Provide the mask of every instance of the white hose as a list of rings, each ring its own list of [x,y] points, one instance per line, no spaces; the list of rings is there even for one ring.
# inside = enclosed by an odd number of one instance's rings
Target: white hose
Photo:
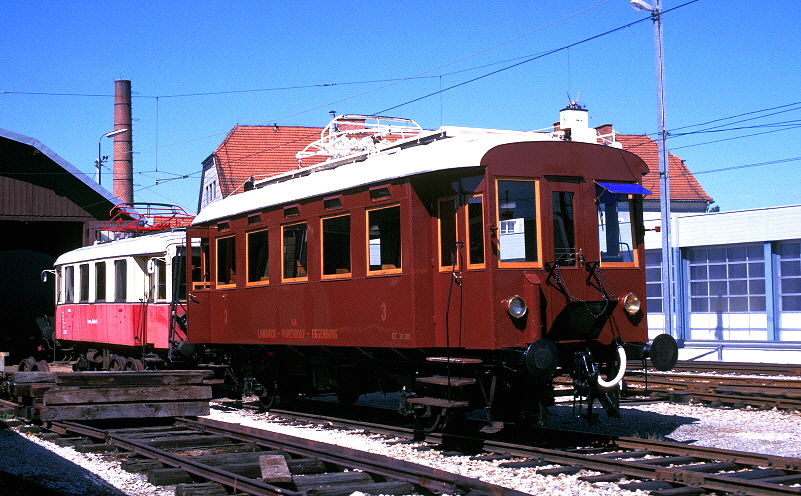
[[[615,389],[621,381],[625,373],[627,360],[623,346],[618,346],[619,364],[619,370],[612,381],[606,381],[598,374],[596,386],[599,391],[609,392]]]

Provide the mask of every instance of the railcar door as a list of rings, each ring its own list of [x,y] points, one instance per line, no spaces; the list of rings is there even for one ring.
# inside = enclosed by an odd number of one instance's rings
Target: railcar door
[[[486,204],[484,194],[474,188],[462,188],[470,182],[463,179],[458,194],[439,197],[436,201],[437,222],[436,245],[436,267],[434,295],[435,299],[435,324],[437,331],[437,345],[447,347],[479,348],[492,345],[481,338],[491,339],[491,332],[480,332],[490,324],[487,312],[481,310],[487,308],[491,299],[490,280],[486,270],[486,248],[485,243],[486,215]]]
[[[603,297],[594,287],[587,284],[587,262],[597,262],[597,227],[594,205],[593,185],[581,177],[546,177],[546,191],[544,200],[550,208],[545,211],[546,216],[550,213],[550,222],[545,218],[550,241],[544,248],[543,260],[548,271],[550,284],[546,285],[548,302],[549,322],[553,322],[555,316],[567,302],[581,300],[599,300]]]
[[[195,229],[190,235],[190,244],[200,246],[199,255],[187,260],[187,275],[191,284],[187,292],[187,334],[189,342],[195,344],[209,343],[211,339],[211,324],[210,295],[211,291],[210,280],[210,254],[208,233],[203,229]]]

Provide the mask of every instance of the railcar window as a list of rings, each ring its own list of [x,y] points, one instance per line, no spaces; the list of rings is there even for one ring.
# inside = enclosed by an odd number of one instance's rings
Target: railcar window
[[[283,280],[305,280],[307,277],[307,227],[306,223],[300,223],[291,225],[283,226],[283,245],[282,249],[283,259]]]
[[[438,213],[439,217],[440,247],[440,265],[442,270],[450,270],[457,262],[456,254],[457,250],[456,245],[457,236],[456,227],[456,216],[455,197],[450,197],[439,200],[439,209]]]
[[[199,251],[193,250],[191,279],[193,290],[202,290],[209,289],[210,285],[210,247],[209,238],[194,238],[191,240],[194,245],[198,240],[200,245]]]
[[[95,265],[95,301],[100,302],[104,302],[106,299],[106,266],[105,262],[96,262]]]
[[[156,282],[156,288],[155,296],[158,301],[163,301],[167,299],[167,291],[166,268],[166,260],[154,259],[156,270],[155,272],[157,281]]]
[[[499,180],[497,184],[497,202],[499,225],[499,261],[503,263],[530,263],[539,261],[536,188],[536,181],[512,180]]]
[[[79,264],[79,283],[80,293],[79,298],[80,302],[88,302],[89,296],[89,289],[90,285],[89,274],[89,264]]]
[[[341,197],[337,196],[338,197],[324,198],[324,206],[325,210],[333,210],[342,208],[342,204]]]
[[[368,227],[369,231],[368,240],[369,265],[368,272],[375,273],[392,273],[401,271],[401,242],[400,205],[386,208],[375,209],[368,211]]]
[[[171,260],[171,281],[173,294],[172,295],[173,301],[182,301],[186,300],[186,250],[182,247],[178,247],[176,256],[173,256]],[[197,265],[199,265],[199,257],[195,256],[193,259],[193,274]]]
[[[350,215],[340,215],[340,216],[325,218],[322,221],[322,240],[323,276],[349,276],[351,272],[350,225]]]
[[[269,258],[268,229],[247,233],[247,264],[248,272],[247,277],[248,283],[263,283],[265,284],[269,282]]]
[[[467,197],[468,247],[468,266],[482,266],[484,263],[484,232],[483,209],[483,197],[479,195]]]
[[[74,276],[74,266],[67,266],[64,270],[64,301],[68,303],[74,303],[74,285],[75,281]]]
[[[370,195],[371,201],[387,200],[391,199],[391,194],[387,186],[382,187],[370,188]]]
[[[127,260],[114,260],[115,278],[115,301],[126,301],[127,297]]]
[[[222,238],[217,238],[217,245],[216,270],[217,274],[216,281],[218,287],[226,287],[236,285],[236,248],[234,235]]]
[[[553,224],[554,248],[554,256],[557,264],[566,266],[571,265],[575,265],[576,255],[573,196],[572,192],[557,192],[552,192]]]
[[[617,263],[630,264],[635,263],[635,257],[633,201],[628,194],[614,194],[599,189],[599,194],[597,198],[598,220],[598,230],[600,253],[600,259],[603,264]]]
[[[296,205],[294,206],[289,206],[284,208],[284,218],[288,219],[291,218],[295,218],[300,216],[299,208],[300,207]]]

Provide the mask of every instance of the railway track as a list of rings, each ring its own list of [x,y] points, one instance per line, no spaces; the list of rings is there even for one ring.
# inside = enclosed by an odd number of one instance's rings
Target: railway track
[[[558,476],[589,472],[578,479],[588,482],[616,482],[621,489],[649,491],[657,496],[721,493],[744,494],[766,496],[801,494],[801,459],[687,445],[679,443],[550,429],[538,429],[534,436],[566,444],[575,443],[571,448],[557,449],[437,433],[425,433],[420,430],[350,421],[345,419],[279,410],[270,412],[285,418],[287,422],[303,422],[321,424],[344,429],[360,430],[374,434],[426,443],[449,454],[473,453],[472,459],[489,460],[510,460],[499,464],[501,468],[536,468],[539,475]]]
[[[768,409],[801,410],[801,365],[706,362],[680,362],[672,372],[645,371],[641,366],[630,363],[624,379],[631,395],[640,393],[661,395],[677,402],[701,402],[716,406],[727,406],[741,408],[748,406],[759,409]]]
[[[357,491],[370,494],[478,494],[518,496],[525,493],[429,467],[356,450],[254,428],[206,419],[195,420],[177,419],[174,424],[165,426],[103,429],[72,422],[55,422],[50,425],[51,429],[64,435],[78,435],[99,441],[95,443],[84,443],[81,448],[88,451],[113,446],[133,454],[123,465],[132,470],[147,470],[149,482],[162,485],[176,484],[181,494],[228,494],[228,489],[255,495],[268,494],[334,496],[351,494]],[[216,487],[227,492],[208,493]]]

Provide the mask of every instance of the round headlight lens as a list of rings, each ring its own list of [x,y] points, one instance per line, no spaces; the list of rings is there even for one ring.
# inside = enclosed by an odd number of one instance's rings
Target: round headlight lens
[[[633,293],[628,293],[623,299],[623,306],[625,311],[630,315],[634,315],[640,311],[641,307],[641,301],[637,295]]]
[[[513,318],[521,318],[526,314],[527,310],[527,306],[525,302],[522,297],[518,296],[511,297],[507,301],[507,311],[509,315]]]

